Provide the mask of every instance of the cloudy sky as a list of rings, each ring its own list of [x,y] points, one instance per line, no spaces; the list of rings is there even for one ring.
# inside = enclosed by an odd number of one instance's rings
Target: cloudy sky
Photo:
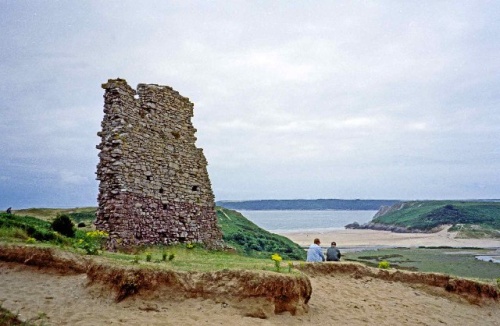
[[[197,146],[203,148],[209,163],[208,169],[217,200],[323,198],[360,199],[447,199],[500,198],[500,1],[101,1],[36,1],[0,0],[0,128],[0,208],[96,206],[98,183],[95,179],[100,125],[103,115],[102,83],[111,78],[125,78],[134,89],[140,82],[170,85],[195,104],[194,126],[197,130]]]

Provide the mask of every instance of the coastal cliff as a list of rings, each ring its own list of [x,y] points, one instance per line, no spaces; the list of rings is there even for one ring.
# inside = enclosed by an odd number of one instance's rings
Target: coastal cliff
[[[371,222],[364,224],[352,223],[345,226],[348,229],[365,229],[382,230],[400,233],[412,232],[410,233],[435,232],[441,230],[446,226],[452,226],[450,230],[459,232],[462,237],[479,238],[500,238],[500,202],[488,201],[412,201],[397,203],[391,206],[382,206],[374,216]]]

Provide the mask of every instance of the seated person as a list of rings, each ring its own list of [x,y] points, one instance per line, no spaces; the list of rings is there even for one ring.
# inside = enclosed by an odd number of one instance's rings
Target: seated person
[[[331,245],[331,247],[327,249],[326,258],[327,261],[340,261],[341,255],[340,251],[339,250],[336,246],[336,242],[332,242]]]
[[[312,245],[311,244],[307,252],[307,262],[322,262],[325,260],[322,249],[320,246],[320,241],[317,237]]]

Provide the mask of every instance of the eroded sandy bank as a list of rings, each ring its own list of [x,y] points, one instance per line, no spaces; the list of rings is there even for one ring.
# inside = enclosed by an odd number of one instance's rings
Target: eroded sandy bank
[[[365,266],[348,263],[303,264],[300,268],[305,272],[312,286],[312,295],[308,303],[308,313],[293,316],[288,312],[267,315],[265,319],[245,316],[241,307],[242,302],[238,296],[224,296],[188,298],[175,287],[164,287],[159,291],[147,291],[128,296],[117,303],[115,291],[101,282],[91,282],[92,276],[78,268],[68,269],[61,263],[58,268],[30,266],[20,263],[0,262],[0,304],[9,310],[18,313],[23,320],[31,320],[48,325],[249,325],[302,325],[306,324],[331,325],[500,325],[500,308],[498,300],[483,297],[483,293],[494,290],[487,287],[481,288],[479,297],[475,283],[451,283],[466,289],[469,285],[475,294],[471,297],[448,291],[442,286],[449,283],[446,276],[432,276],[416,273],[378,271]],[[222,294],[235,283],[230,280],[206,280],[206,287],[218,287]],[[189,287],[196,288],[196,280],[185,279]],[[85,267],[85,262],[74,264]],[[252,301],[246,301],[246,305],[252,305]],[[57,271],[62,268],[63,274]]]

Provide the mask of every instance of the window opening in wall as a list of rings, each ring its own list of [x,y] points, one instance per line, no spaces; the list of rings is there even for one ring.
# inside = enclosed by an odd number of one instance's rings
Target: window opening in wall
[[[199,186],[195,186],[197,185],[193,186],[192,187],[192,191],[199,191],[199,189],[200,191]]]
[[[160,194],[163,194],[164,193],[164,189],[162,188],[160,188],[159,191]]]
[[[149,182],[150,180],[151,182],[152,178],[151,176],[147,176],[146,178]]]
[[[166,210],[167,210],[168,206],[168,204],[163,204],[163,209]]]

